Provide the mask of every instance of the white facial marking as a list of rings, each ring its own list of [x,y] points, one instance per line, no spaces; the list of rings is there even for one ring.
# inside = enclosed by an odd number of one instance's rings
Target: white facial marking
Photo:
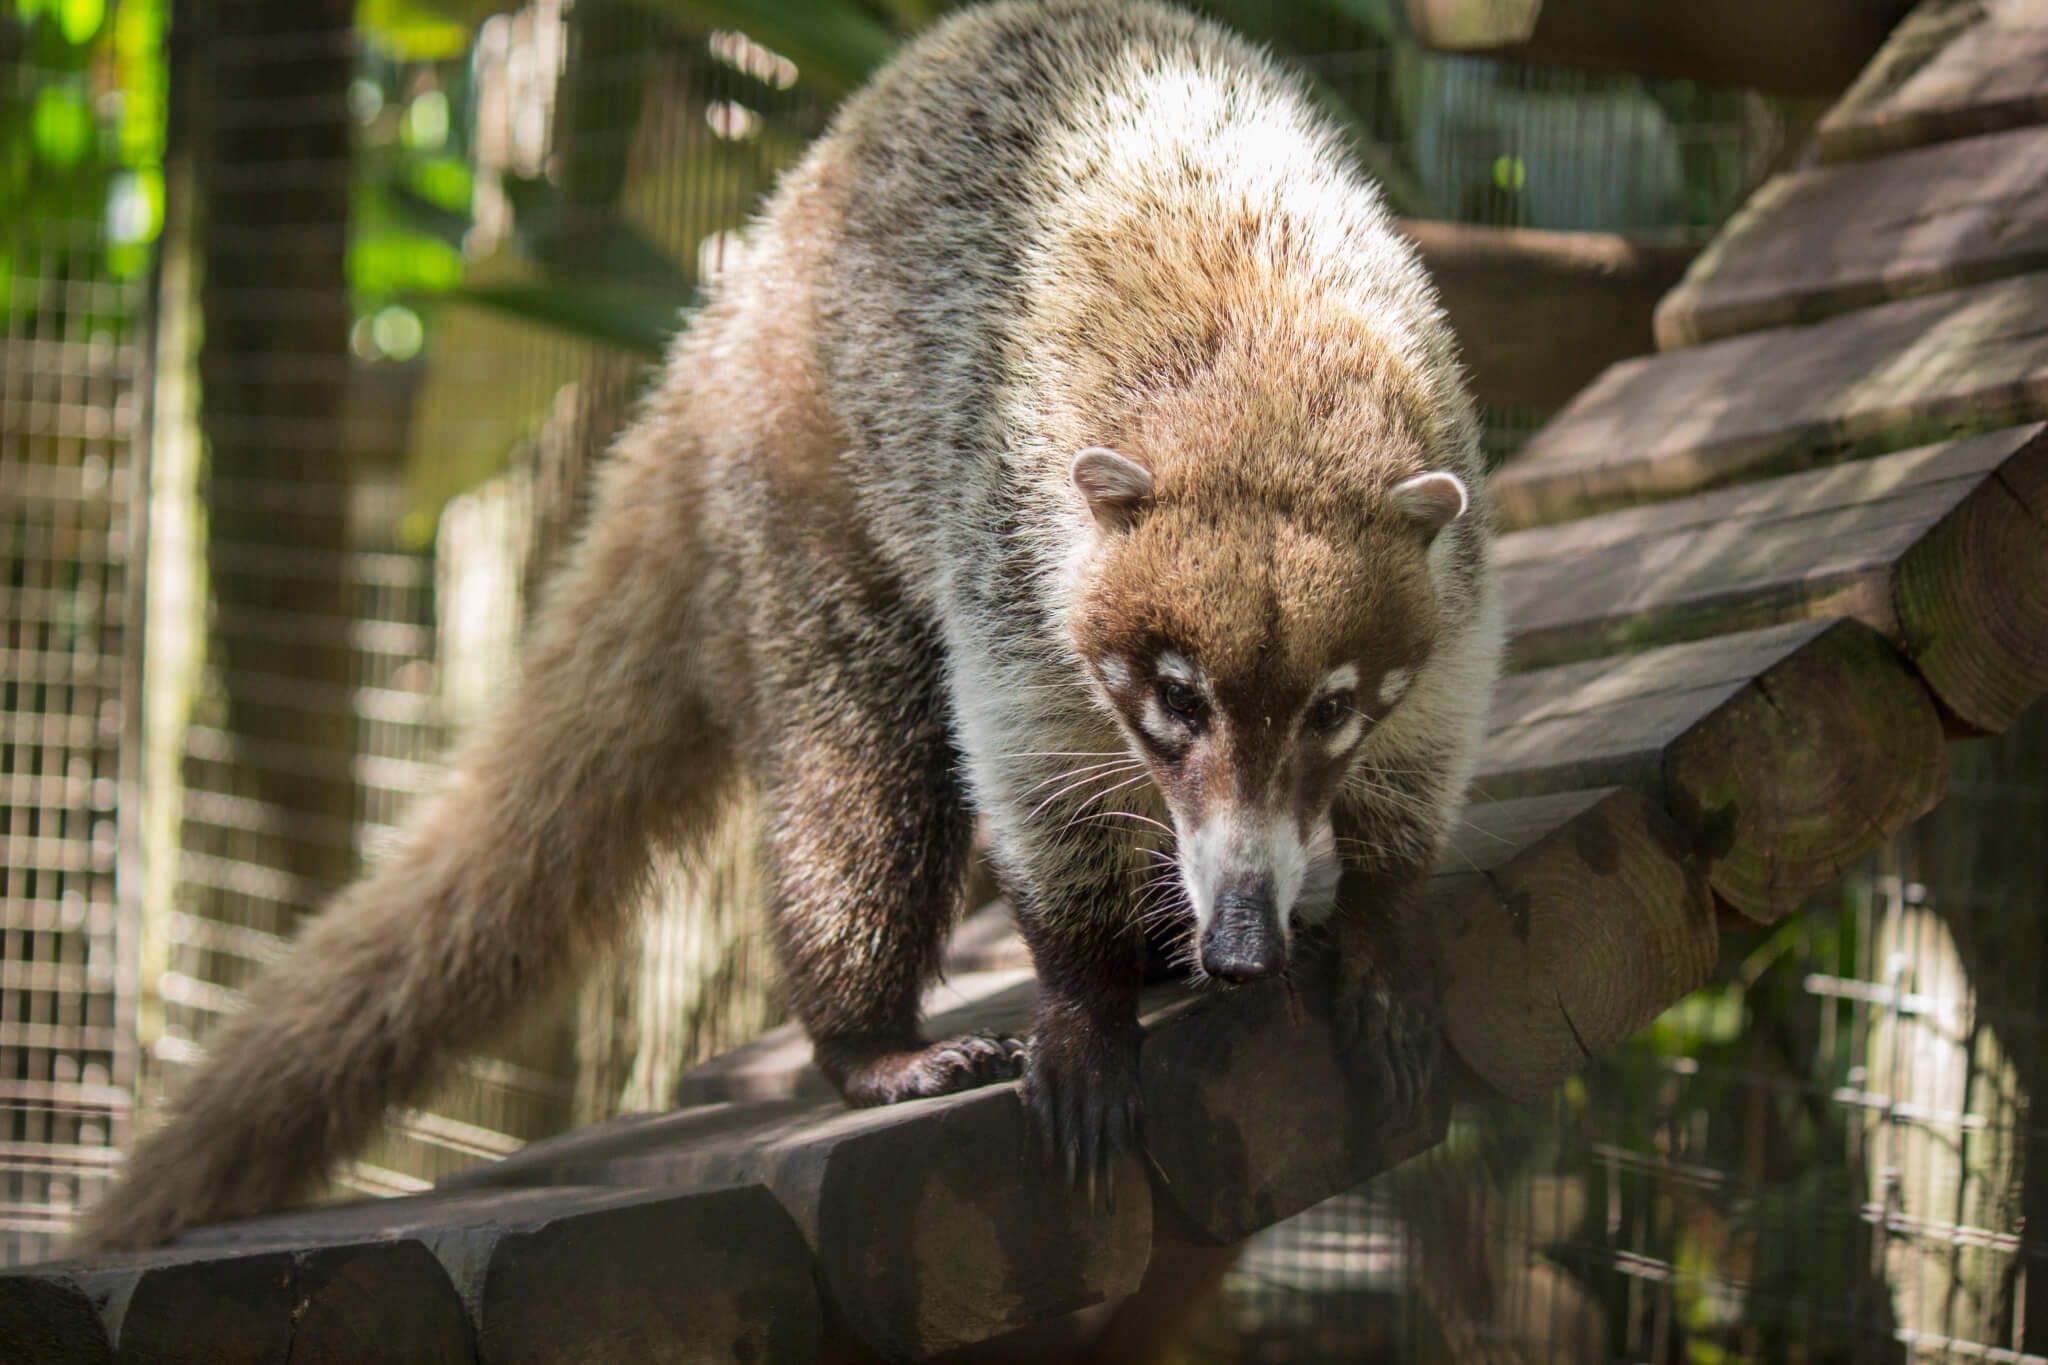
[[[1338,728],[1323,738],[1329,753],[1340,753],[1349,748],[1356,740],[1363,726],[1363,718],[1354,710]]]
[[[1098,670],[1104,683],[1112,690],[1121,690],[1128,684],[1130,677],[1129,666],[1120,658],[1112,655],[1103,657],[1098,666]]]
[[[1306,848],[1307,870],[1299,896],[1293,908],[1293,917],[1305,925],[1317,925],[1326,921],[1335,907],[1337,889],[1342,869],[1341,861],[1336,855],[1334,827],[1326,817],[1314,831]]]
[[[1320,693],[1328,693],[1354,689],[1359,683],[1359,673],[1355,666],[1347,663],[1333,670],[1324,680]]]
[[[1413,682],[1413,675],[1411,671],[1403,668],[1394,668],[1388,670],[1382,677],[1379,689],[1379,700],[1383,708],[1390,707],[1399,700]]]
[[[1181,724],[1169,715],[1156,697],[1148,697],[1140,716],[1140,723],[1144,730],[1164,747],[1170,747],[1184,740],[1185,735]]]
[[[1206,931],[1215,918],[1217,898],[1226,883],[1243,878],[1272,880],[1274,909],[1285,939],[1291,940],[1289,917],[1311,869],[1313,851],[1302,843],[1292,817],[1228,808],[1210,816],[1191,832],[1183,832],[1178,844],[1180,869],[1189,902],[1195,909],[1199,931]]]
[[[1194,686],[1198,679],[1197,671],[1186,659],[1172,651],[1164,651],[1155,659],[1155,669],[1162,678]]]

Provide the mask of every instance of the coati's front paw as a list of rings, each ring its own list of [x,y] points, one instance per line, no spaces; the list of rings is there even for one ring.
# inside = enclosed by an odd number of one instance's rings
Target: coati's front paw
[[[821,1044],[818,1050],[820,1064],[836,1081],[849,1104],[862,1107],[941,1095],[1017,1078],[1023,1073],[1026,1048],[1023,1040],[1007,1035],[976,1031],[927,1045]]]
[[[1418,1117],[1427,1102],[1441,1056],[1442,1035],[1435,1006],[1421,993],[1393,989],[1371,978],[1346,982],[1335,994],[1333,1025],[1339,1052],[1368,1093],[1384,1096],[1389,1119],[1401,1124]]]
[[[1137,1146],[1139,1115],[1139,1036],[1135,1027],[1114,1034],[1071,1029],[1047,1028],[1042,1021],[1031,1042],[1025,1073],[1025,1094],[1042,1134],[1048,1156],[1062,1163],[1071,1186],[1087,1191],[1091,1204],[1099,1208],[1113,1204],[1113,1172],[1119,1156]]]

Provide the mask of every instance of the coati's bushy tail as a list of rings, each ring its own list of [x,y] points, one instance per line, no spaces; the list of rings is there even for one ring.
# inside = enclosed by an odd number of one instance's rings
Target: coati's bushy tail
[[[255,983],[245,1008],[209,1039],[207,1058],[173,1101],[168,1120],[140,1140],[115,1185],[84,1220],[76,1238],[82,1250],[153,1245],[192,1225],[271,1210],[308,1194],[318,1177],[364,1144],[391,1104],[419,1098],[454,1054],[487,1042],[517,1014],[546,1000],[629,921],[658,841],[690,840],[716,817],[731,748],[705,675],[732,689],[731,661],[711,662],[701,614],[691,608],[703,585],[681,470],[653,449],[625,449],[608,464],[592,525],[531,628],[523,675],[491,721],[458,753],[447,789],[416,812],[398,850],[309,924],[288,956]]]

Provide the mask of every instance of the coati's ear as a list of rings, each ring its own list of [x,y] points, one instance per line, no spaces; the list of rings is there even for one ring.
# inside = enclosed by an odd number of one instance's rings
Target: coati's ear
[[[1396,485],[1389,494],[1390,505],[1395,512],[1421,529],[1426,541],[1431,540],[1449,523],[1465,513],[1469,506],[1469,495],[1465,484],[1458,476],[1448,471],[1439,470],[1416,475]]]
[[[1070,479],[1086,500],[1098,524],[1106,531],[1120,531],[1129,528],[1152,495],[1154,486],[1152,475],[1144,466],[1106,447],[1093,445],[1078,452],[1070,464]]]

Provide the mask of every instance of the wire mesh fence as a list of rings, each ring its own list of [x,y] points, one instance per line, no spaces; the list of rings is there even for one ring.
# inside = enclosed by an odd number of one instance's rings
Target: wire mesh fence
[[[148,372],[143,261],[122,251],[135,184],[123,158],[121,117],[84,57],[90,34],[53,33],[37,48],[0,43],[0,178],[9,206],[0,217],[0,708],[0,1264],[44,1254],[73,1204],[102,1184],[131,1125],[136,1071],[137,946],[134,920],[121,914],[115,879],[130,862],[127,791],[136,755],[135,677],[141,463]]]
[[[6,530],[4,714],[0,714],[0,1262],[37,1256],[111,1164],[139,1092],[147,1099],[194,1056],[302,917],[389,838],[438,773],[438,753],[502,680],[528,596],[578,515],[587,463],[626,418],[648,357],[695,286],[735,257],[735,230],[828,105],[787,58],[614,0],[531,0],[468,25],[332,0],[286,7],[194,0],[177,12],[181,41],[162,63],[164,4],[124,0],[86,27],[71,6],[12,0],[0,21],[1,136],[42,136],[30,164],[67,193],[0,221],[0,505]],[[2039,1061],[2041,730],[1958,754],[1955,796],[1937,816],[1795,922],[1730,939],[1723,978],[1540,1108],[1487,1112],[1435,1156],[1264,1234],[1246,1249],[1193,1353],[1200,1359],[2019,1359],[2037,1250],[2027,1220],[2048,1181],[2026,1179]],[[1599,231],[1705,232],[1786,154],[1802,111],[1747,93],[1434,56],[1332,21],[1308,64],[1360,119],[1361,148],[1404,210],[1458,222]],[[664,1103],[675,1073],[771,1018],[743,822],[709,874],[667,878],[651,928],[579,1004],[472,1060],[428,1104],[402,1117],[344,1179],[376,1193],[421,1186],[574,1120]],[[1547,415],[1487,412],[1488,446],[1510,454]],[[189,94],[168,118],[137,53],[155,42],[160,64]],[[147,513],[149,669],[139,678]]]

